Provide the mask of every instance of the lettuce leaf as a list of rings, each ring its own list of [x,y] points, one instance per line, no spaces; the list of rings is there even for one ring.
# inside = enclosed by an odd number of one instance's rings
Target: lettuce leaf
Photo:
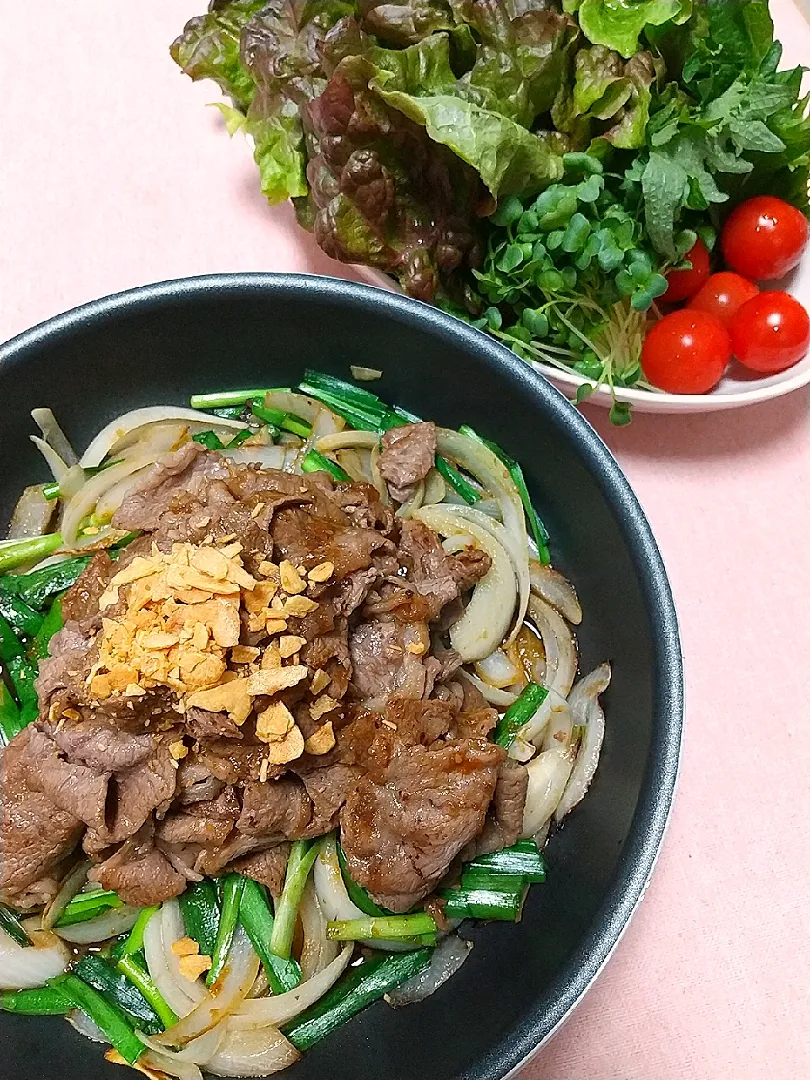
[[[400,3],[381,3],[367,8],[363,14],[363,24],[365,29],[387,44],[402,46],[414,44],[437,32],[455,30],[457,23],[447,0],[407,0]]]
[[[573,54],[580,37],[576,23],[570,18],[527,0],[510,9],[501,0],[454,0],[454,12],[471,30],[478,44],[474,66],[460,80],[458,95],[488,111],[498,113],[526,128],[531,128],[536,118],[552,108],[560,84],[570,66]]]
[[[438,291],[452,291],[454,272],[475,265],[480,257],[477,211],[486,198],[477,174],[443,146],[429,140],[424,129],[387,104],[368,85],[373,68],[365,56],[348,56],[339,61],[322,92],[307,108],[310,149],[308,172],[313,202],[298,205],[299,216],[310,217],[317,242],[331,256],[342,261],[363,263],[390,272],[410,295],[431,301]]]
[[[195,81],[211,78],[238,105],[247,107],[252,100],[256,84],[240,62],[240,36],[243,28],[255,13],[264,6],[265,0],[216,0],[207,14],[188,20],[182,34],[170,45],[170,54],[183,71]]]
[[[451,94],[417,96],[386,88],[376,81],[372,86],[387,103],[417,123],[422,124],[432,140],[450,148],[454,154],[474,168],[495,198],[511,195],[527,195],[536,193],[563,176],[562,156],[552,146],[550,141],[529,131],[499,114],[488,111]]]
[[[636,149],[644,147],[652,96],[652,89],[661,74],[662,62],[647,51],[638,53],[626,62],[617,52],[601,45],[583,47],[576,53],[573,82],[561,86],[552,111],[552,118],[557,128],[569,134],[577,148],[588,148],[601,158],[611,147],[619,149]]]
[[[640,49],[639,36],[648,25],[657,26],[671,21],[677,24],[684,22],[691,16],[692,0],[584,0],[576,5],[581,29],[590,42],[606,46],[630,58]],[[575,5],[566,5],[566,10],[570,10]]]

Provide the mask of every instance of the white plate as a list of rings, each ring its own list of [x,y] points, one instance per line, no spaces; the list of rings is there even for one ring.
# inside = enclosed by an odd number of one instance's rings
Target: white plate
[[[704,395],[681,395],[632,389],[616,389],[616,398],[632,403],[634,409],[643,412],[674,413],[698,413],[725,410],[759,403],[785,395],[810,384],[810,352],[800,362],[786,371],[765,378],[757,377],[733,360],[717,388]],[[807,62],[810,55],[810,26],[803,16],[800,5],[792,0],[771,0],[770,7],[775,26],[775,35],[784,45],[781,67],[792,67]],[[810,311],[810,248],[800,266],[787,281],[772,284],[771,288],[786,288]],[[540,362],[530,363],[567,396],[573,398],[578,387],[587,381],[567,372]],[[384,287],[396,288],[395,284],[381,272],[362,267],[361,272],[370,283]],[[612,401],[609,389],[602,387],[586,400],[609,407]],[[810,89],[810,77],[805,77],[805,93]]]

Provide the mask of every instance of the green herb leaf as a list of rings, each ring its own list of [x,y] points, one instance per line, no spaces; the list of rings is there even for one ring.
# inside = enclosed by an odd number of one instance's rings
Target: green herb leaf
[[[631,405],[627,402],[614,400],[610,410],[609,417],[611,423],[618,427],[625,426],[630,423],[632,418],[631,411]]]

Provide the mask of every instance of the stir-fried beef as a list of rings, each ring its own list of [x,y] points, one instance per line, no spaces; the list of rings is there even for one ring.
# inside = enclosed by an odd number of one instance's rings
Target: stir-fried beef
[[[479,740],[451,742],[434,751],[417,745],[401,749],[382,773],[362,779],[341,812],[342,841],[352,877],[369,891],[376,902],[396,912],[407,911],[417,901],[428,894],[447,871],[455,856],[481,831],[494,792],[504,752],[496,745]]]
[[[312,815],[312,805],[300,780],[296,777],[286,777],[279,780],[263,783],[248,783],[244,789],[243,808],[238,823],[238,830],[248,836],[259,837],[275,842],[300,838],[306,834]]]
[[[373,486],[363,483],[354,483],[350,484],[337,484],[329,497],[344,513],[351,524],[359,528],[374,529],[386,536],[390,535],[395,519],[392,510],[383,504],[379,493]]]
[[[79,624],[84,620],[96,620],[99,614],[99,600],[115,570],[115,565],[106,551],[95,552],[88,565],[64,598],[62,604],[62,614],[66,623],[73,621]]]
[[[155,846],[153,826],[146,825],[134,836],[125,843],[109,858],[91,871],[91,878],[101,884],[103,888],[113,890],[129,905],[144,907],[154,905],[179,895],[186,890],[187,878],[174,867],[167,855]]]
[[[372,566],[367,568],[350,573],[341,581],[339,591],[334,604],[336,613],[346,617],[352,615],[363,603],[371,590],[380,580],[382,576],[379,570]]]
[[[225,712],[213,712],[198,708],[192,708],[187,711],[185,722],[188,733],[194,738],[202,740],[220,737],[241,740],[243,735],[240,729]]]
[[[351,635],[349,644],[354,673],[353,686],[358,696],[382,706],[390,694],[399,693],[407,697],[421,698],[425,692],[426,672],[422,658],[428,649],[429,637],[426,624],[403,624],[390,619],[375,619],[358,625]]]
[[[30,735],[29,750],[32,760],[29,770],[29,781],[39,790],[59,809],[84,822],[90,828],[102,833],[106,826],[106,807],[110,773],[96,771],[84,765],[70,762],[61,757],[58,746],[40,730],[33,728]]]
[[[308,570],[325,561],[333,563],[335,580],[340,580],[352,573],[370,567],[373,554],[379,551],[393,551],[392,543],[373,529],[337,524],[333,521],[315,517],[304,508],[285,508],[275,515],[272,526],[272,534],[278,555],[297,565],[302,565]]]
[[[80,841],[84,827],[78,818],[56,807],[47,795],[32,787],[29,780],[33,728],[28,728],[13,739],[0,758],[0,899],[22,909],[50,900],[58,888],[55,873]]]
[[[119,529],[155,531],[158,527],[161,515],[171,507],[175,498],[197,497],[204,494],[211,480],[228,478],[229,470],[223,459],[217,455],[206,454],[200,444],[189,441],[176,451],[168,455],[151,467],[146,475],[128,495],[113,518],[113,524]]]
[[[379,461],[380,473],[387,482],[392,496],[398,502],[405,502],[417,484],[427,476],[435,461],[436,447],[436,429],[432,422],[405,424],[391,429],[382,436],[382,451]]]
[[[157,827],[156,834],[159,840],[168,844],[197,844],[201,846],[220,847],[226,842],[240,813],[239,802],[232,788],[227,788],[214,800],[196,802],[175,812],[170,813]]]
[[[263,884],[269,889],[272,896],[276,899],[280,896],[283,886],[290,847],[289,843],[281,843],[262,851],[238,859],[228,866],[228,870],[239,873]]]
[[[103,722],[80,721],[70,724],[42,725],[44,729],[59,749],[69,760],[85,765],[94,770],[117,772],[143,764],[154,754],[158,743],[157,736],[148,733],[135,734]]]
[[[78,623],[68,621],[63,628],[53,636],[50,642],[50,656],[41,662],[36,686],[41,712],[45,713],[53,695],[62,689],[73,689],[76,696],[83,696],[84,688],[84,679],[88,669],[87,656],[92,644],[92,640],[82,633]],[[62,602],[70,605],[71,589]]]
[[[524,808],[528,783],[528,770],[523,766],[508,759],[501,764],[493,798],[486,816],[483,830],[471,843],[465,854],[466,859],[496,851],[514,845],[522,832]]]
[[[53,638],[37,682],[41,718],[12,741],[0,760],[0,897],[23,909],[52,898],[69,857],[79,844],[96,863],[91,877],[132,905],[149,905],[179,894],[189,881],[235,869],[280,892],[291,840],[318,836],[340,826],[352,874],[380,903],[399,912],[430,893],[459,853],[487,851],[512,843],[521,830],[527,770],[506,761],[502,750],[486,740],[498,716],[464,678],[454,681],[461,659],[442,642],[442,627],[491,564],[486,553],[473,549],[449,556],[436,535],[416,520],[399,521],[373,486],[335,483],[325,472],[302,476],[230,462],[189,442],[154,466],[128,495],[113,521],[118,528],[145,530],[116,562],[99,552],[63,600],[65,627]],[[218,550],[239,552],[238,578],[222,579],[220,595],[234,596],[236,612],[195,596],[171,599],[226,618],[223,626],[158,634],[134,620],[112,655],[104,627],[122,626],[129,610],[127,589],[163,564],[181,577],[202,550],[210,566],[223,564]],[[413,424],[386,433],[379,465],[395,499],[402,501],[433,467],[436,443],[433,424]],[[194,664],[219,664],[218,697],[178,697],[180,667],[141,686],[135,640],[145,649],[194,648]],[[279,690],[256,688],[243,711],[232,691],[289,667],[307,672]],[[112,692],[96,692],[96,674],[111,678],[106,665],[123,664],[125,676]],[[100,618],[100,596],[121,590]],[[267,607],[248,604],[248,585]],[[291,731],[297,744],[282,754]],[[153,606],[146,615],[168,619]],[[134,567],[125,586],[119,574]]]
[[[428,600],[431,606],[431,618],[436,618],[444,607],[457,599],[460,594],[483,578],[490,568],[491,560],[485,552],[477,549],[471,549],[452,556],[445,552],[437,535],[420,522],[409,520],[403,523],[398,555],[408,571],[408,577],[420,594]]]

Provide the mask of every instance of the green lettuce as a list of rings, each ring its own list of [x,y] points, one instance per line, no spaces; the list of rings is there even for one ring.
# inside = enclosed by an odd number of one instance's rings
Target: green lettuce
[[[552,118],[557,128],[570,134],[577,147],[588,147],[601,158],[610,147],[620,149],[638,149],[645,145],[646,128],[652,99],[652,89],[659,76],[661,64],[649,51],[641,52],[626,61],[616,52],[601,44],[579,49],[575,58],[573,82],[561,87],[552,111]]]
[[[230,0],[226,3],[216,2],[208,13],[188,21],[183,32],[170,47],[171,56],[184,72],[194,80],[211,79],[238,105],[246,108],[252,100],[255,92],[255,83],[240,61],[240,37],[243,27],[264,5],[267,0]]]
[[[472,167],[495,198],[513,194],[534,194],[562,176],[562,157],[553,140],[536,134],[499,112],[484,108],[469,100],[470,86],[466,78],[456,79],[450,64],[450,40],[447,34],[436,34],[420,43],[398,51],[369,47],[364,54],[371,74],[369,85],[384,102],[424,128],[431,140],[449,148],[458,157]]]
[[[492,112],[496,112],[526,128],[531,128],[538,116],[547,112],[553,105],[560,83],[565,77],[580,35],[576,23],[567,16],[535,6],[530,2],[517,5],[511,11],[499,0],[456,0],[454,9],[458,18],[469,26],[478,43],[474,66],[461,77],[458,93],[473,103]]]
[[[535,193],[563,175],[562,156],[552,146],[550,141],[532,133],[510,120],[450,94],[416,96],[385,88],[376,82],[371,85],[387,103],[415,122],[423,125],[432,140],[450,148],[459,158],[472,166],[495,198],[511,195],[526,195]]]
[[[633,56],[640,48],[639,37],[647,26],[658,26],[670,22],[677,24],[685,22],[692,13],[692,0],[582,0],[582,2],[566,3],[566,10],[577,10],[581,29],[590,42],[607,46],[627,57]]]

